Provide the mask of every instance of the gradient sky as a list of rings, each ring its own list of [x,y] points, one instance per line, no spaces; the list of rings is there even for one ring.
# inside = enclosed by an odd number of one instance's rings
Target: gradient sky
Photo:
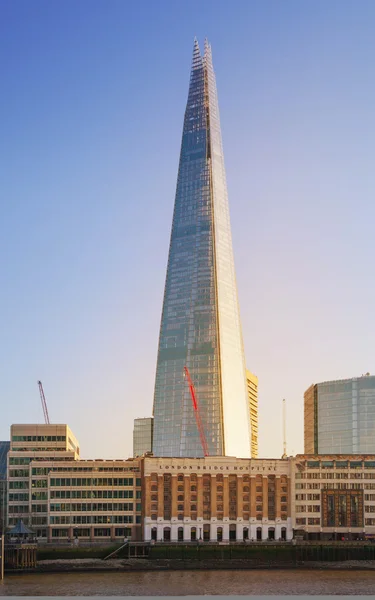
[[[303,452],[303,393],[311,383],[374,372],[375,306],[374,258],[375,254],[375,127],[374,38],[375,2],[368,0],[203,1],[47,0],[0,0],[1,123],[0,142],[0,358],[1,384],[0,439],[8,439],[11,423],[43,423],[37,380],[42,379],[52,423],[68,423],[79,439],[83,458],[121,458],[131,455],[133,418],[151,415],[159,329],[184,111],[187,98],[193,39],[211,41],[218,88],[238,286],[247,364],[259,379],[260,456],[279,457],[282,453],[282,398],[287,398],[287,453]]]

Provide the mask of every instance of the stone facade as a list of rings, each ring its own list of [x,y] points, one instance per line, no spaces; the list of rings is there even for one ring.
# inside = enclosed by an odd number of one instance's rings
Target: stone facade
[[[321,540],[362,539],[366,537],[375,537],[375,455],[354,455],[298,455],[292,459],[291,480],[292,491],[291,498],[291,510],[294,530],[296,534],[303,535],[306,539]]]
[[[278,539],[290,540],[293,536],[290,496],[290,461],[267,459],[239,459],[228,457],[208,457],[200,459],[146,457],[144,461],[143,498],[143,531],[145,542],[151,539],[169,541],[193,541],[201,539],[207,541],[232,541]]]

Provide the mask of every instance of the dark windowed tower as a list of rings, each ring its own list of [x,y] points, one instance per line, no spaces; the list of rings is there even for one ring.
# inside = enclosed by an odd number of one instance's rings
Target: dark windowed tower
[[[184,378],[184,365],[188,367],[197,395],[203,427],[210,455],[250,456],[250,434],[245,363],[236,284],[224,163],[215,78],[212,63],[211,48],[206,41],[203,57],[195,40],[188,98],[185,114],[171,237],[159,341],[153,413],[154,417],[153,451],[155,456],[202,457],[203,451],[187,382]]]

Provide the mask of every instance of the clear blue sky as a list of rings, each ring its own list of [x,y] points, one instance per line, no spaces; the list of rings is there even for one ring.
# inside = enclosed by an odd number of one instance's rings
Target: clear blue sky
[[[259,376],[260,455],[280,457],[282,450],[282,397],[287,399],[288,452],[303,451],[303,392],[311,383],[374,372],[375,306],[374,258],[375,254],[375,130],[374,35],[375,3],[371,1],[180,1],[70,0],[0,1],[1,118],[0,147],[0,316],[0,358],[1,386],[0,439],[9,439],[10,424],[44,422],[36,380],[43,381],[52,423],[69,423],[80,441],[83,458],[127,457],[132,452],[132,419],[151,414],[159,328],[184,110],[187,96],[193,37],[210,39],[217,80],[227,174],[238,285],[248,367]]]

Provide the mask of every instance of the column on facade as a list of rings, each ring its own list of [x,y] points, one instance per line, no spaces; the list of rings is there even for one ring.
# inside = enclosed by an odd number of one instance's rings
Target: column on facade
[[[178,483],[178,478],[176,474],[172,474],[171,491],[171,515],[172,519],[177,517],[178,513],[177,512],[177,507],[178,503],[177,501],[178,489],[177,491]]]
[[[255,476],[251,476],[250,479],[250,518],[255,518],[256,516],[256,480]]]
[[[217,488],[216,477],[215,475],[211,475],[210,483],[211,509],[211,519],[216,518],[217,514]],[[215,536],[215,541],[216,539],[216,534]]]
[[[151,476],[149,475],[145,477],[145,499],[144,503],[145,509],[145,517],[150,519],[151,515]]]
[[[267,540],[268,538],[268,524],[263,522],[268,520],[268,476],[263,476],[262,482],[263,496],[263,508],[262,512],[263,516],[262,533],[262,540]]]
[[[202,475],[198,475],[197,478],[197,519],[202,518],[203,520],[203,479]]]
[[[158,518],[163,518],[164,516],[164,479],[163,475],[159,475],[158,478]]]
[[[237,511],[236,509],[237,515],[237,519],[239,518],[243,518],[243,480],[241,475],[237,475]]]
[[[263,476],[263,517],[264,519],[268,519],[268,476]]]
[[[115,525],[112,525],[111,528],[111,541],[115,541],[116,536],[115,535]]]
[[[223,480],[223,517],[225,518],[229,518],[229,477],[226,475],[224,475]]]
[[[190,476],[185,474],[184,479],[184,518],[189,518],[190,520],[190,499],[191,495],[190,486]]]
[[[280,476],[276,475],[275,482],[275,505],[276,510],[275,513],[276,519],[280,519],[281,517],[281,481]]]

